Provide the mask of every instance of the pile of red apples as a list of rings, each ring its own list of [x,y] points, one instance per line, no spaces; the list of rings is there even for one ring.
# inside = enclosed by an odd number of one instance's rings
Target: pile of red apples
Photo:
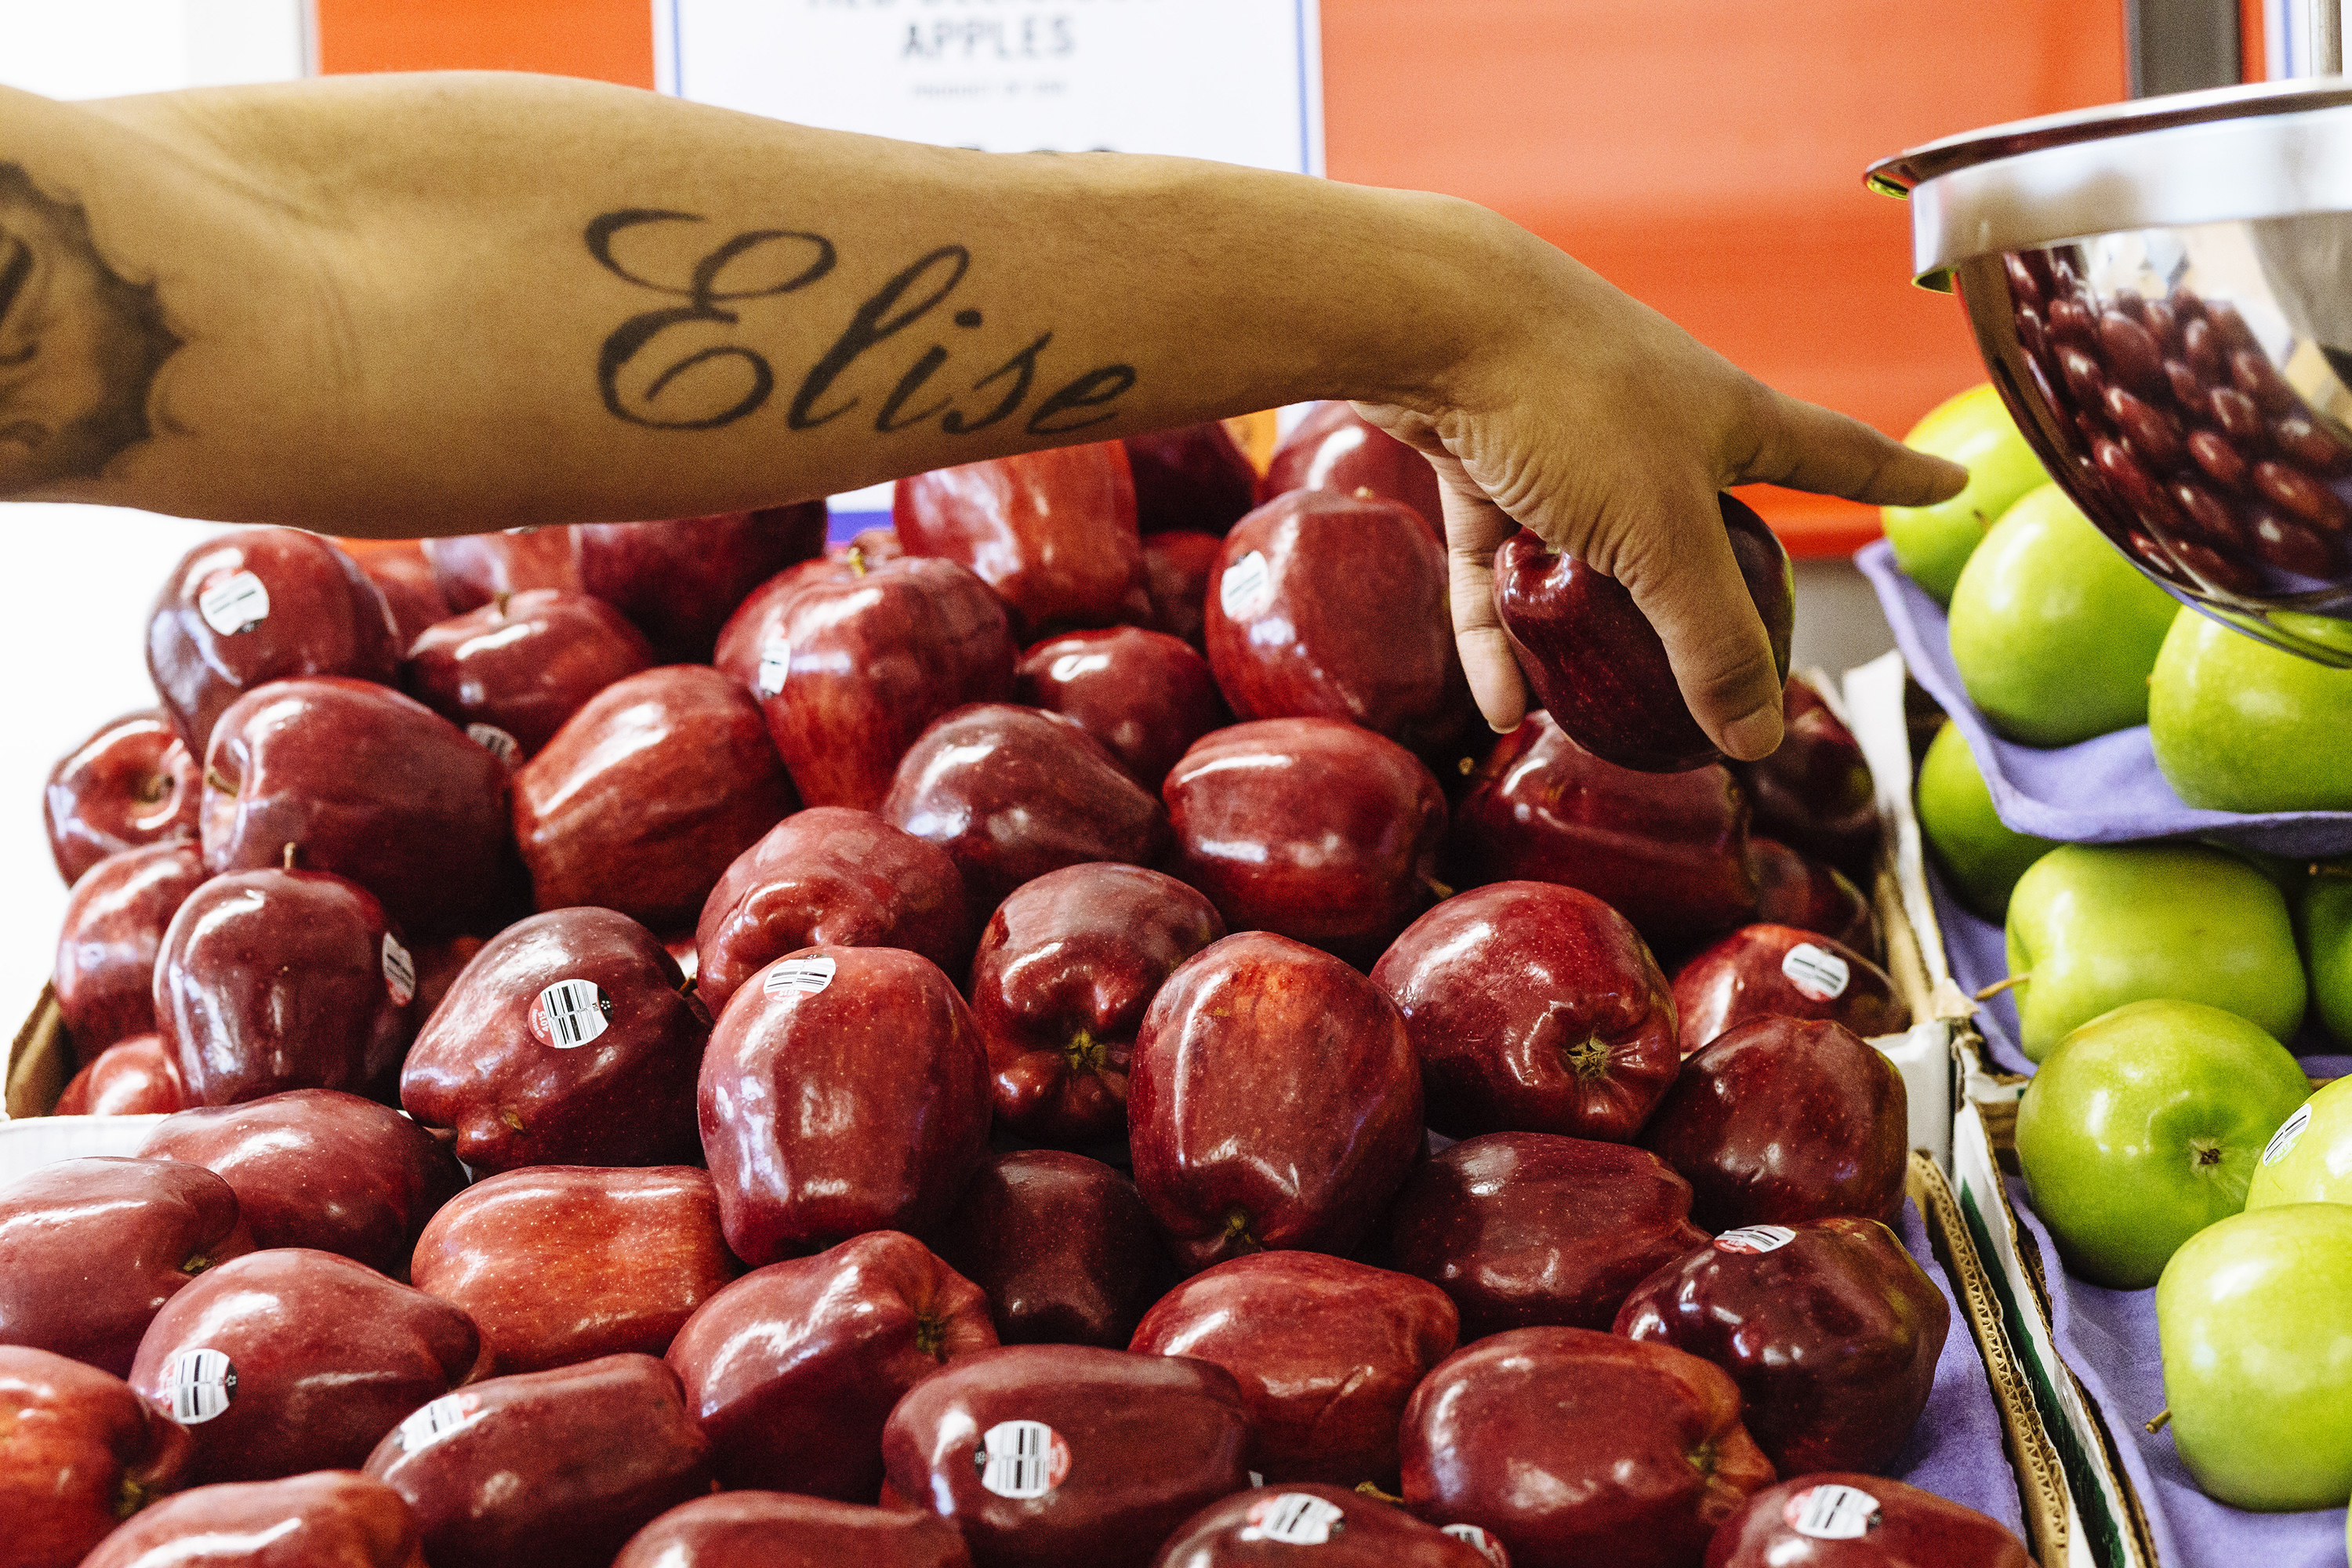
[[[1217,425],[950,468],[900,482],[892,528],[828,549],[818,505],[675,522],[542,528],[365,553],[285,528],[228,531],[192,551],[159,595],[147,644],[161,708],[110,722],[56,768],[46,808],[70,898],[54,991],[80,1067],[60,1112],[166,1112],[135,1156],[52,1163],[0,1192],[0,1568],[247,1563],[464,1568],[1126,1565],[2023,1563],[1991,1521],[1885,1478],[1927,1403],[1950,1312],[1895,1233],[1907,1161],[1903,1080],[1865,1038],[1906,1026],[1863,894],[1879,830],[1859,749],[1816,691],[1788,686],[1789,741],[1768,761],[1727,766],[1696,742],[1654,639],[1612,658],[1606,581],[1524,541],[1505,566],[1506,613],[1549,700],[1593,746],[1665,773],[1605,762],[1540,712],[1499,739],[1479,721],[1453,647],[1434,477],[1420,457],[1328,404],[1257,474]]]

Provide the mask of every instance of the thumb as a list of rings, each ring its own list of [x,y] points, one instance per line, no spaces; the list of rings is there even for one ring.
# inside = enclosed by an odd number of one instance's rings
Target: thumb
[[[1763,757],[1778,747],[1782,732],[1782,689],[1774,652],[1729,543],[1713,492],[1662,497],[1657,504],[1675,512],[1637,537],[1671,542],[1618,561],[1616,575],[1664,642],[1683,700],[1703,731],[1728,756],[1746,761]]]

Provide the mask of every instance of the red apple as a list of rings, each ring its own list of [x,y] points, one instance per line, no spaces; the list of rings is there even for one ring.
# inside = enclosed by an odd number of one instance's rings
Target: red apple
[[[1410,926],[1372,969],[1371,977],[1398,1005],[1420,1060],[1430,1123],[1453,1136],[1506,1131],[1553,1132],[1591,1139],[1629,1142],[1671,1084],[1678,1065],[1675,1005],[1664,976],[1631,923],[1591,895],[1548,883],[1507,880],[1446,900]]]
[[[70,1080],[53,1110],[56,1115],[134,1115],[180,1111],[190,1103],[174,1056],[163,1047],[160,1036],[151,1032],[121,1040],[105,1048]]]
[[[708,1173],[693,1167],[611,1168],[543,1165],[496,1174],[459,1194],[435,1215],[417,1242],[412,1269],[415,1286],[466,1310],[481,1331],[485,1350],[501,1373],[540,1371],[625,1352],[660,1355],[693,1312],[741,1271],[720,1237],[715,1194]]]
[[[401,1104],[424,1126],[456,1130],[456,1156],[479,1172],[542,1164],[658,1165],[689,1159],[694,1150],[694,1084],[709,1028],[709,1016],[656,935],[614,910],[581,907],[549,911],[511,925],[484,946],[419,1034],[401,1074]]]
[[[1144,570],[1153,626],[1204,651],[1207,595],[1223,551],[1223,535],[1191,531],[1146,534],[1143,542]]]
[[[1902,1075],[1887,1058],[1837,1023],[1772,1016],[1756,1019],[1723,1033],[1684,1062],[1679,1079],[1640,1139],[1692,1184],[1696,1221],[1714,1231],[1763,1224],[1790,1225],[1836,1215],[1856,1215],[1893,1223],[1900,1210],[1908,1145],[1906,1096]]]
[[[947,1363],[996,1345],[984,1295],[908,1235],[884,1229],[859,1236],[814,1257],[787,1260],[754,1270],[711,1297],[687,1322],[671,1343],[667,1359],[683,1382],[687,1406],[710,1442],[719,1479],[730,1488],[763,1488],[847,1500],[874,1498],[883,1474],[878,1445],[884,1422],[900,1396]]]
[[[1172,531],[1195,531],[1221,535],[1255,504],[1256,470],[1220,421],[1207,422],[1123,438],[1135,491],[1138,527],[1146,535]]]
[[[120,1523],[152,1500],[180,1488],[191,1448],[185,1431],[142,1403],[121,1379],[50,1352],[16,1345],[0,1346],[0,1514],[10,1527],[0,1557],[13,1568],[71,1568]]]
[[[1180,963],[1227,933],[1223,921],[1202,894],[1176,879],[1142,868],[1097,861],[1050,872],[1014,890],[990,919],[971,966],[969,990],[974,1018],[988,1050],[995,1119],[1014,1136],[1055,1144],[1084,1144],[1120,1139],[1127,1131],[1128,1077],[1137,1032],[1151,998]]]
[[[1374,496],[1407,505],[1421,518],[1433,538],[1442,537],[1444,527],[1440,481],[1426,457],[1361,418],[1349,402],[1335,400],[1318,403],[1276,447],[1260,486],[1261,500],[1300,489],[1326,490],[1351,496],[1368,489]]]
[[[1750,1493],[1774,1481],[1773,1468],[1739,1423],[1739,1392],[1727,1374],[1708,1363],[1664,1345],[1633,1342],[1582,1328],[1525,1328],[1471,1345],[1441,1364],[1417,1389],[1406,1410],[1402,1438],[1405,1505],[1428,1521],[1474,1525],[1501,1540],[1515,1568],[1692,1568],[1717,1526]]]
[[[1752,800],[1758,827],[1862,880],[1869,879],[1881,837],[1872,772],[1853,735],[1804,676],[1793,676],[1784,687],[1784,734],[1780,749],[1761,760],[1733,764]]]
[[[1232,1258],[1184,1281],[1150,1307],[1129,1347],[1138,1352],[1192,1357],[1222,1366],[1235,1377],[1251,1419],[1250,1468],[1272,1481],[1393,1484],[1398,1470],[1397,1426],[1412,1387],[1455,1347],[1458,1312],[1442,1289],[1418,1279],[1318,1253],[1265,1252]]]
[[[450,616],[452,610],[420,542],[414,540],[404,544],[371,550],[358,558],[362,568],[383,595],[394,626],[397,647],[404,652],[425,628]]]
[[[897,826],[943,848],[960,868],[974,909],[992,909],[1022,884],[1058,868],[1096,860],[1143,864],[1156,859],[1168,841],[1168,814],[1081,725],[1065,717],[1008,703],[983,703],[955,710],[931,724],[906,753],[878,813]]]
[[[481,938],[464,935],[420,944],[414,953],[416,973],[416,994],[414,1005],[416,1018],[429,1019],[462,972],[485,944]]]
[[[466,1173],[446,1147],[408,1117],[373,1101],[330,1089],[296,1089],[238,1105],[184,1110],[156,1126],[139,1151],[142,1158],[174,1160],[204,1166],[226,1181],[237,1195],[241,1214],[259,1248],[306,1247],[346,1256],[394,1278],[404,1277],[414,1242],[432,1215],[466,1185]]]
[[[900,758],[932,720],[968,702],[998,700],[1009,693],[1015,651],[1004,606],[977,576],[954,562],[925,559],[871,561],[856,547],[840,559],[809,563],[782,574],[749,596],[721,633],[714,663],[751,692],[802,797],[808,805],[877,809],[887,794]]]
[[[1748,858],[1759,890],[1755,919],[1763,923],[1789,926],[1827,936],[1878,963],[1883,955],[1883,940],[1876,914],[1864,894],[1841,871],[1826,863],[1811,860],[1773,839],[1751,835]]]
[[[1033,637],[1066,627],[1142,621],[1150,614],[1143,581],[1136,494],[1126,450],[1111,441],[1025,453],[943,468],[898,480],[894,496],[893,526],[909,554],[947,558],[971,568],[1003,600],[1024,636]]]
[[[61,876],[69,886],[102,858],[152,843],[194,839],[197,832],[200,771],[170,721],[157,710],[124,715],[104,726],[55,764],[44,789],[44,817],[53,857]]]
[[[354,1468],[410,1413],[467,1379],[480,1354],[480,1337],[463,1310],[346,1258],[306,1248],[277,1248],[232,1259],[201,1276],[163,1305],[147,1329],[127,1381],[140,1395],[190,1430],[194,1444],[190,1479],[200,1482],[268,1479],[318,1469]]]
[[[1910,1009],[1896,994],[1891,978],[1861,953],[1829,937],[1783,925],[1759,924],[1743,927],[1691,959],[1676,974],[1674,989],[1681,1052],[1687,1056],[1738,1025],[1769,1016],[1832,1020],[1865,1037],[1900,1033],[1911,1026]]]
[[[1273,931],[1366,967],[1432,899],[1437,850],[1445,829],[1446,807],[1434,777],[1411,752],[1390,740],[1336,719],[1286,719],[1244,723],[1210,733],[1193,745],[1169,775],[1162,790],[1178,843],[1169,868],[1210,897],[1231,929]]]
[[[570,717],[600,690],[654,664],[653,653],[643,635],[609,604],[586,595],[555,590],[535,590],[495,598],[490,603],[432,626],[413,640],[403,671],[408,692],[513,763],[538,753]]]
[[[253,1249],[232,1189],[211,1172],[173,1162],[95,1157],[63,1161],[38,1168],[0,1190],[0,1344],[23,1345],[64,1355],[119,1376],[129,1373],[141,1337],[161,1307],[207,1268]]]
[[[1177,1259],[1191,1271],[1262,1247],[1346,1252],[1365,1235],[1422,1149],[1421,1077],[1401,1017],[1386,995],[1358,972],[1324,953],[1273,933],[1251,931],[1213,943],[1180,966],[1152,1000],[1138,1037],[1129,1083],[1129,1123],[1136,1184]]]
[[[1006,1343],[1081,1343],[1124,1349],[1167,1269],[1149,1214],[1129,1178],[1099,1161],[1060,1150],[1034,1149],[998,1155],[976,1174],[943,1231],[942,1255],[956,1270],[985,1291],[999,1340]]]
[[[736,1491],[686,1502],[667,1511],[631,1538],[612,1568],[831,1568],[852,1562],[865,1568],[971,1568],[960,1533],[937,1517],[771,1491]]]
[[[420,546],[452,611],[459,614],[492,601],[499,594],[512,595],[538,589],[583,590],[574,531],[570,527],[530,525],[490,533],[423,539]]]
[[[1979,1512],[1902,1482],[1865,1473],[1810,1474],[1754,1493],[1718,1526],[1707,1547],[1704,1568],[2032,1568],[2032,1561],[2021,1542],[2004,1526]]]
[[[633,1533],[673,1506],[708,1493],[712,1485],[709,1445],[686,1410],[676,1373],[655,1358],[627,1353],[550,1371],[491,1378],[415,1411],[384,1437],[366,1461],[366,1472],[403,1496],[415,1514],[432,1568],[576,1568],[609,1563]]]
[[[1498,549],[1494,563],[1495,611],[1539,705],[1583,747],[1612,763],[1646,772],[1679,772],[1719,762],[1722,756],[1686,708],[1661,639],[1623,586],[1575,556],[1553,553],[1540,537],[1524,528]],[[1728,494],[1717,497],[1724,525],[1756,611],[1762,619],[1781,680],[1787,679],[1794,615],[1794,575],[1786,551],[1760,516]]]
[[[173,915],[207,877],[201,852],[194,843],[174,840],[130,848],[101,860],[77,881],[68,900],[52,973],[52,990],[79,1061],[87,1065],[113,1042],[156,1029],[153,982],[156,959]]]
[[[326,1471],[271,1481],[209,1486],[167,1499],[116,1531],[83,1563],[83,1568],[424,1568],[415,1522],[400,1496],[363,1476],[341,1471]]]
[[[1465,1541],[1415,1518],[1378,1497],[1338,1486],[1299,1483],[1285,1487],[1269,1486],[1234,1495],[1209,1505],[1182,1526],[1161,1547],[1152,1568],[1236,1568],[1286,1564],[1298,1560],[1297,1548],[1311,1547],[1316,1568],[1491,1568],[1494,1561]]]
[[[1626,1295],[1643,1279],[1707,1240],[1690,1221],[1692,1186],[1653,1154],[1623,1145],[1537,1132],[1500,1132],[1470,1139],[1441,1152],[1416,1170],[1399,1194],[1389,1220],[1389,1258],[1394,1268],[1443,1288],[1458,1308],[1465,1342],[1521,1327],[1553,1326],[1607,1329]]]
[[[824,1247],[866,1231],[887,1228],[934,1235],[987,1152],[989,1095],[986,1057],[969,1009],[949,978],[926,958],[898,949],[819,947],[781,959],[739,990],[719,1018],[701,1063],[698,1099],[702,1143],[718,1192],[724,1234],[734,1253],[754,1267]]]
[[[1087,1564],[1090,1568],[1143,1568],[1160,1541],[1207,1502],[1244,1488],[1248,1420],[1234,1380],[1221,1368],[1188,1358],[1138,1355],[1094,1347],[1029,1345],[986,1351],[956,1362],[917,1385],[892,1412],[881,1438],[890,1492],[957,1525],[980,1568],[1011,1568],[1016,1564]]]
[[[615,606],[641,627],[666,662],[708,662],[721,627],[751,590],[781,570],[823,552],[827,525],[827,506],[821,500],[758,510],[667,521],[579,524],[572,527],[582,583],[585,591]]]
[[[731,863],[706,900],[695,933],[699,994],[715,1015],[746,979],[788,952],[818,945],[895,947],[919,952],[951,974],[963,972],[971,952],[973,921],[959,870],[942,849],[900,830],[868,811],[815,805],[784,819]]]
[[[394,680],[402,647],[383,594],[352,557],[323,537],[290,528],[239,529],[205,540],[183,557],[156,600],[149,623],[146,660],[158,694],[192,755],[205,757],[216,721],[240,695],[272,681],[296,677],[348,676],[383,684]]]
[[[659,930],[691,922],[729,864],[796,806],[793,788],[753,701],[738,684],[707,666],[666,666],[625,677],[589,700],[513,778],[513,829],[541,910],[595,904],[619,910]]]
[[[1875,1220],[1837,1217],[1790,1226],[1759,1226],[1727,1233],[1637,1285],[1617,1313],[1612,1331],[1629,1338],[1666,1343],[1722,1366],[1740,1386],[1745,1426],[1781,1473],[1794,1476],[1824,1470],[1880,1470],[1893,1463],[1927,1404],[1951,1313],[1941,1293],[1892,1231]]]
[[[1134,626],[1070,633],[1038,643],[1024,653],[1015,668],[1013,700],[1073,719],[1101,742],[1139,784],[1155,794],[1176,762],[1198,738],[1231,721],[1207,662],[1192,647],[1173,636]]]

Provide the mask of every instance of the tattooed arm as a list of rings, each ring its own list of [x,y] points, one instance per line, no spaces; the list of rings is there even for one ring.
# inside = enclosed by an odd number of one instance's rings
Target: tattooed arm
[[[979,154],[806,129],[581,81],[460,75],[363,78],[65,105],[0,89],[0,499],[92,500],[178,513],[404,537],[542,521],[687,515],[815,496],[898,475],[1050,444],[1105,438],[1315,396],[1345,396],[1433,457],[1444,479],[1458,628],[1475,691],[1492,721],[1515,721],[1522,692],[1487,605],[1486,560],[1517,518],[1625,582],[1664,636],[1695,711],[1738,753],[1778,740],[1778,705],[1760,626],[1748,607],[1711,497],[1725,483],[1764,478],[1882,501],[1919,502],[1957,487],[1957,471],[1756,384],[1546,244],[1462,202],[1160,158]]]

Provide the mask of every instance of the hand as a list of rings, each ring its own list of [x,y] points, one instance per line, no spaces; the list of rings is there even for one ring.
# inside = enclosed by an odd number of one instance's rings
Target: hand
[[[1500,732],[1517,726],[1527,709],[1527,689],[1493,607],[1492,558],[1520,524],[1622,584],[1661,636],[1689,710],[1726,754],[1748,760],[1770,753],[1781,738],[1781,692],[1769,647],[1726,538],[1715,496],[1735,483],[1764,481],[1880,504],[1921,505],[1956,494],[1967,479],[1960,466],[1913,451],[1855,420],[1772,391],[1553,247],[1531,241],[1528,278],[1494,279],[1496,321],[1423,407],[1359,403],[1361,415],[1429,455],[1442,480],[1454,625],[1470,687],[1488,723]]]

